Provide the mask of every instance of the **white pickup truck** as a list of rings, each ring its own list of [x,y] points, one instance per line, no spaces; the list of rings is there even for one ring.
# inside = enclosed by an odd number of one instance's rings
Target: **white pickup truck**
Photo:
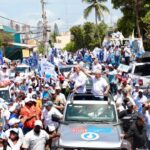
[[[129,71],[131,78],[134,79],[135,82],[146,88],[147,87],[149,86],[150,82],[150,62],[146,62],[148,63],[135,63],[131,64],[131,67]]]

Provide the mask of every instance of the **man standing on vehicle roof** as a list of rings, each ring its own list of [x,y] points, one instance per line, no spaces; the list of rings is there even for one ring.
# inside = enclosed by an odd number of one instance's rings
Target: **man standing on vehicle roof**
[[[77,64],[74,68],[74,72],[72,73],[71,71],[68,76],[68,77],[70,80],[71,81],[75,82],[74,83],[74,87],[73,92],[80,93],[85,93],[86,91],[86,82],[87,78],[85,74],[81,71],[81,67],[78,65]]]
[[[106,80],[102,77],[101,76],[101,72],[100,70],[96,70],[95,72],[95,76],[93,76],[89,74],[83,69],[82,69],[85,74],[92,79],[93,84],[92,91],[92,92],[96,99],[96,97],[101,97],[103,100],[104,96],[108,95],[110,87]]]

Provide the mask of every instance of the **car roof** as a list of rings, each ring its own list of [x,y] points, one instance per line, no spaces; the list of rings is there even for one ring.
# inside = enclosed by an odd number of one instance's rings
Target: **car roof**
[[[73,101],[73,104],[101,104],[111,105],[115,105],[115,102],[112,101],[110,104],[108,104],[108,101],[93,101],[95,100],[88,101],[84,101],[80,100],[82,101],[79,100],[77,101]],[[72,102],[71,101],[67,101],[67,104],[72,104]]]
[[[0,91],[7,90],[9,90],[9,86],[5,86],[7,87],[0,88]]]

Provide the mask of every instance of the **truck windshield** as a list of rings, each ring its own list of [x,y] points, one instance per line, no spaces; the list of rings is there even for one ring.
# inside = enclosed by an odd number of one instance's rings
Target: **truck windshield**
[[[90,122],[116,122],[116,115],[114,105],[100,104],[68,104],[66,112],[65,119],[67,121],[76,121],[83,122],[81,121]]]
[[[137,65],[135,68],[134,74],[136,75],[143,76],[149,76],[150,74],[150,64],[145,64],[143,65]]]

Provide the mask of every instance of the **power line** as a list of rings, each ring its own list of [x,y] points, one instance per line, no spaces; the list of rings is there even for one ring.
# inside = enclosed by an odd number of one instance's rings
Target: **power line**
[[[12,21],[17,23],[20,24],[28,26],[30,26],[30,28],[39,28],[34,26],[33,26],[23,23],[19,22],[9,18],[2,16],[0,16],[0,18],[2,18],[6,20]]]

